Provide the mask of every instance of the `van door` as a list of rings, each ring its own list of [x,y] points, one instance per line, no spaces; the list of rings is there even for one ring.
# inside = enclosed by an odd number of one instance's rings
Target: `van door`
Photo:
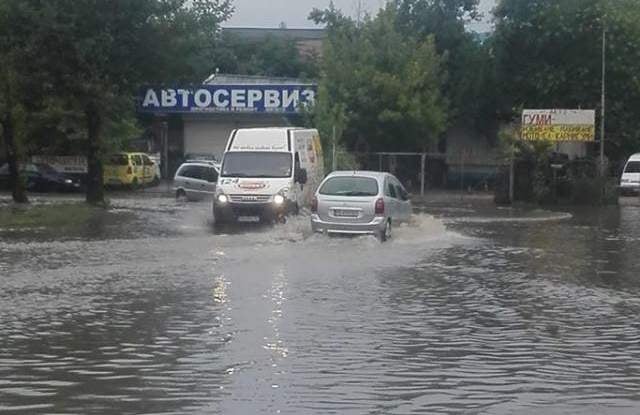
[[[296,151],[294,155],[294,168],[293,170],[294,174],[293,195],[289,198],[297,204],[298,208],[304,207],[305,203],[304,197],[305,189],[305,185],[297,182],[295,179],[296,172],[303,167],[300,161],[300,157],[299,152]]]
[[[142,158],[139,154],[134,154],[130,156],[133,164],[133,171],[134,177],[138,179],[137,180],[138,184],[144,184],[144,167],[143,163]]]
[[[155,171],[154,164],[150,158],[145,154],[142,154],[141,156],[143,164],[143,174],[144,182],[145,184],[152,183],[155,175]]]

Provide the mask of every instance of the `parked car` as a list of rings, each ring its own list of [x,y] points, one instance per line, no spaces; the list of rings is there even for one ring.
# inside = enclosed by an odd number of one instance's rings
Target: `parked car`
[[[19,166],[20,173],[28,191],[39,192],[66,192],[81,191],[83,187],[81,181],[77,178],[57,171],[47,164],[41,163],[24,163]],[[0,169],[0,188],[7,189],[10,187],[9,182],[9,171],[8,164],[4,164]]]
[[[392,226],[410,219],[412,209],[408,193],[397,178],[390,173],[367,171],[337,171],[330,174],[323,180],[316,193],[312,205],[311,224],[314,232],[346,234],[374,234],[383,242],[390,238],[392,234]]]
[[[620,181],[620,190],[622,194],[636,194],[640,193],[640,153],[636,153],[630,157],[625,165]]]
[[[131,153],[123,152],[110,155],[107,159],[104,165],[103,179],[106,186],[125,186],[134,188],[154,183],[156,179],[157,171],[156,165],[146,153]]]
[[[214,163],[205,161],[195,160],[197,161],[188,161],[182,164],[176,172],[174,179],[174,189],[176,198],[185,198],[188,200],[201,200],[207,198],[212,198],[216,190],[216,185],[219,174],[219,169]]]

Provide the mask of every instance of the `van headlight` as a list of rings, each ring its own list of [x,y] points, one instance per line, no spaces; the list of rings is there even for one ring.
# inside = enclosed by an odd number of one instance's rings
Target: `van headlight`
[[[274,197],[273,202],[274,200],[274,204],[278,205],[282,205],[284,203],[285,199],[285,197],[284,196],[280,194],[276,194]]]
[[[228,201],[229,200],[227,195],[223,194],[219,194],[217,197],[218,202],[222,204],[226,204]]]

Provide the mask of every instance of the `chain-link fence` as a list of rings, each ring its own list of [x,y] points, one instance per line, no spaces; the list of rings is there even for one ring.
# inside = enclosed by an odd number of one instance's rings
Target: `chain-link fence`
[[[373,152],[365,153],[338,151],[334,154],[337,162],[333,163],[333,154],[329,154],[325,160],[325,164],[328,170],[354,170],[358,169],[390,172],[400,179],[410,192],[417,194],[429,189],[452,189],[466,191],[486,191],[494,188],[498,169],[497,165],[478,164],[469,158],[452,156],[448,163],[445,153],[395,152]]]

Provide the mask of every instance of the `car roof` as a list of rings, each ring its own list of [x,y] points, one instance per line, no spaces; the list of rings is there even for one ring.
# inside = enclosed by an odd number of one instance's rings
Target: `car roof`
[[[182,167],[188,165],[192,165],[210,167],[218,168],[220,164],[214,162],[206,161],[195,160],[193,161],[187,161],[181,164],[180,167]]]
[[[640,161],[640,153],[635,153],[629,157],[628,161]]]
[[[365,170],[342,170],[340,171],[335,171],[330,173],[327,177],[344,176],[351,176],[368,177],[378,179],[382,179],[391,174],[386,172],[371,171]]]

